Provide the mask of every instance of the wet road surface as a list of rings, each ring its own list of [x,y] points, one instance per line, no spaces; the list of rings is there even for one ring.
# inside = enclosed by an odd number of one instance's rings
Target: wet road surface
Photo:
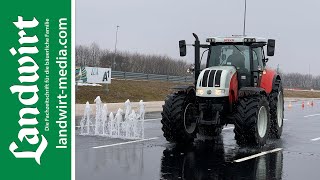
[[[269,140],[264,148],[242,147],[237,146],[233,136],[234,136],[232,125],[227,126],[222,132],[221,137],[211,141],[196,140],[195,144],[188,146],[179,146],[167,142],[162,135],[160,119],[160,113],[147,114],[146,119],[151,119],[145,123],[145,141],[138,141],[115,139],[105,137],[85,136],[76,136],[76,180],[147,180],[170,179],[259,179],[317,180],[320,179],[320,103],[318,100],[312,108],[307,105],[302,110],[301,102],[296,102],[292,103],[292,108],[288,109],[288,103],[285,104],[285,117],[283,134],[281,140]]]

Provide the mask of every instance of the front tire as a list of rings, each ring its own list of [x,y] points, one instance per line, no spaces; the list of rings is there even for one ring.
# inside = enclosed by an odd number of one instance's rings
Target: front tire
[[[269,105],[266,96],[262,95],[256,95],[252,96],[244,97],[239,98],[237,109],[235,116],[235,127],[234,132],[236,141],[238,145],[254,145],[261,146],[265,145],[267,139],[270,126],[269,119]]]
[[[172,94],[167,97],[163,106],[162,119],[161,121],[163,134],[167,141],[171,142],[182,143],[189,143],[193,142],[197,132],[196,121],[195,117],[196,111],[194,103],[193,105],[194,96],[187,94],[183,92],[177,92]]]

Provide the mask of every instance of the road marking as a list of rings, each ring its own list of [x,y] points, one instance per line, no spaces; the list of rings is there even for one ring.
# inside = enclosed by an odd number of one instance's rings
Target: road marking
[[[93,147],[94,149],[103,148],[117,146],[121,145],[134,143],[148,141],[157,139],[160,137],[154,137],[152,138],[144,139],[132,141],[125,142],[113,144],[100,146],[94,147]]]
[[[235,129],[233,128],[235,127],[230,127],[226,128],[223,128],[223,130]]]
[[[237,162],[237,163],[252,159],[257,157],[271,153],[277,152],[282,150],[282,148],[278,148],[268,151],[263,152],[253,155],[239,159],[238,159],[233,162]]]
[[[316,141],[320,140],[320,137],[316,138],[310,140],[312,141]]]
[[[308,115],[304,116],[304,118],[317,116],[320,116],[320,114],[311,114],[313,115]]]

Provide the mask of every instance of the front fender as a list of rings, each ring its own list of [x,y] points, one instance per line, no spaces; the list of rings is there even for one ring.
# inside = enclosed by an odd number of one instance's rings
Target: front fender
[[[183,92],[187,94],[190,94],[191,93],[195,95],[196,91],[194,86],[186,85],[178,85],[180,86],[176,86],[172,88],[170,89],[172,89],[179,92]]]
[[[255,87],[244,87],[240,89],[239,92],[239,97],[243,97],[257,95],[267,95],[264,89],[263,88]]]

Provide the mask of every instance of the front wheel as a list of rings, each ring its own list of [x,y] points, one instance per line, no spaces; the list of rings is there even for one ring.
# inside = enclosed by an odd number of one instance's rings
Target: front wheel
[[[161,121],[163,134],[167,141],[171,142],[182,143],[188,143],[193,142],[197,132],[196,121],[196,114],[197,110],[193,102],[194,98],[192,95],[181,92],[177,92],[172,94],[167,97],[163,106],[162,119]]]
[[[262,95],[256,96],[243,97],[239,98],[239,102],[237,106],[237,111],[235,115],[235,127],[234,131],[237,144],[242,145],[256,145],[261,146],[265,145],[268,135],[270,123],[269,122],[269,105],[266,96]]]

